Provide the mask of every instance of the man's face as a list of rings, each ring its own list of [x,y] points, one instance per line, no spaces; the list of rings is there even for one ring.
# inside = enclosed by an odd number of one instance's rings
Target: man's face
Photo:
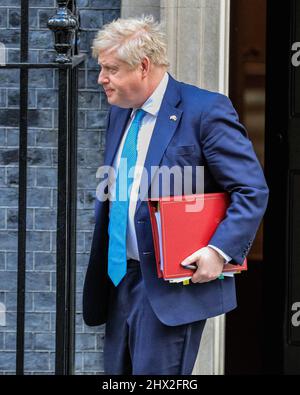
[[[101,67],[101,69],[98,80],[98,83],[102,85],[106,93],[108,102],[113,105],[116,105],[123,108],[127,108],[138,107],[142,105],[144,101],[142,98],[144,97],[143,92],[143,86],[142,71],[139,66],[132,70],[128,64],[118,58],[115,51],[113,52],[105,51],[99,53],[98,62]]]

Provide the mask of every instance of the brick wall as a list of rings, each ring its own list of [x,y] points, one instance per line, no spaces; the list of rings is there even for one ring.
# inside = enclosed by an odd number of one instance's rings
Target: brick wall
[[[26,290],[25,372],[29,374],[53,374],[55,358],[55,276],[57,153],[57,73],[52,70],[30,70],[29,77],[29,93],[28,168]],[[76,325],[76,374],[94,374],[103,372],[102,354],[104,327],[90,328],[84,325],[81,313],[82,286],[89,255],[94,220],[93,215],[94,200],[96,185],[96,170],[102,162],[104,145],[103,130],[107,104],[103,92],[97,85],[98,66],[90,55],[90,45],[96,31],[104,24],[118,17],[120,12],[120,0],[77,0],[81,16],[81,51],[89,54],[86,65],[79,70],[78,192],[77,239],[77,302]],[[18,190],[18,155],[19,133],[18,125],[19,85],[19,72],[15,70],[0,70],[0,309],[6,308],[5,322],[0,320],[0,374],[12,374],[15,370],[17,262]],[[47,28],[47,19],[55,12],[55,0],[30,0],[30,25],[29,42],[31,62],[46,62],[54,55],[52,34]],[[20,0],[0,0],[0,40],[8,49],[8,62],[19,62],[20,22]]]

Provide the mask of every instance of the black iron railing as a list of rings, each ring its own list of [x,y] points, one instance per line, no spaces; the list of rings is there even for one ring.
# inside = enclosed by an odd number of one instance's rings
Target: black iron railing
[[[85,61],[85,56],[77,53],[77,37],[79,25],[75,0],[57,0],[57,13],[49,19],[48,26],[54,32],[55,49],[57,53],[56,59],[51,63],[36,64],[28,62],[28,30],[29,0],[21,0],[21,24],[20,63],[12,63],[0,66],[0,69],[20,69],[19,154],[19,191],[18,214],[18,254],[17,295],[16,374],[24,374],[25,289],[26,259],[26,222],[27,176],[28,90],[28,70],[37,68],[58,69],[58,176],[56,261],[56,347],[55,374],[72,374],[74,369],[75,295],[76,253],[76,234],[77,146],[77,111],[78,67]]]

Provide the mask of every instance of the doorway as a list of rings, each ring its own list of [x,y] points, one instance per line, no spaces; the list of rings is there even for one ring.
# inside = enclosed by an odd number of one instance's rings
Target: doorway
[[[267,17],[266,12],[267,0],[231,0],[230,53],[229,96],[238,113],[241,123],[246,127],[248,134],[260,163],[264,168],[265,122],[266,104],[265,100],[266,94],[266,27]],[[263,319],[263,296],[262,291],[264,258],[263,257],[263,222],[260,227],[248,256],[248,272],[236,276],[236,283],[238,302],[238,308],[226,316],[225,374],[229,375],[236,374],[260,374],[263,369],[262,363],[263,357],[262,353],[263,339],[261,328],[261,323]]]

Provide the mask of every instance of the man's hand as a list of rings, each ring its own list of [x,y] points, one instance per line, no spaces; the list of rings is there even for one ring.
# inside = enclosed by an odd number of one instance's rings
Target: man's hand
[[[212,248],[208,247],[205,247],[198,250],[188,257],[184,259],[181,263],[182,266],[193,264],[197,266],[197,268],[191,279],[192,283],[203,283],[208,282],[214,280],[218,278],[222,272],[224,264],[224,260],[222,256],[218,252]]]

